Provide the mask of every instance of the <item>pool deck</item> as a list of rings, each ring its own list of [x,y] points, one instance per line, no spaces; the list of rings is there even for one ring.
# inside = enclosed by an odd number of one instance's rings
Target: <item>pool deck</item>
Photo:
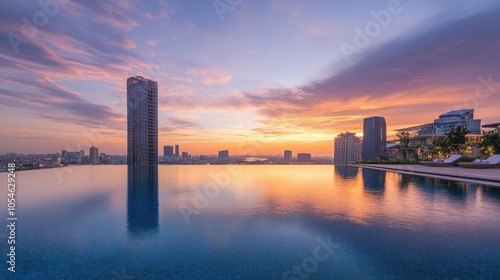
[[[409,165],[387,164],[356,164],[355,166],[366,168],[396,172],[404,174],[417,175],[421,176],[439,178],[457,181],[491,185],[500,187],[500,168],[488,169],[469,169],[458,167],[432,167],[421,165]]]

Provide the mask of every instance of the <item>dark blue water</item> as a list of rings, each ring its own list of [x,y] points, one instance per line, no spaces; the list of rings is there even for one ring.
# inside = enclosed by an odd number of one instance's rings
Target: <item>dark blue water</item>
[[[131,169],[124,166],[81,166],[60,169],[17,172],[17,182],[16,273],[7,272],[7,204],[0,204],[0,244],[2,265],[0,279],[500,279],[500,188],[348,167],[318,166],[165,166]],[[7,201],[7,191],[5,187],[0,190],[0,201]],[[0,181],[6,187],[7,177],[3,172]]]

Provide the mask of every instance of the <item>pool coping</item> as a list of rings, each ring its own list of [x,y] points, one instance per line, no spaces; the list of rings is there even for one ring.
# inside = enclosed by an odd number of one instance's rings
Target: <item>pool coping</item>
[[[351,166],[381,170],[413,175],[436,178],[451,180],[455,181],[482,184],[486,184],[491,186],[500,187],[500,169],[489,169],[492,170],[497,170],[495,174],[483,174],[487,172],[492,173],[494,171],[477,171],[474,169],[466,170],[463,168],[457,167],[427,167],[420,165],[406,165],[372,164],[352,164]],[[463,172],[468,170],[469,174]],[[476,174],[470,174],[471,172]],[[428,169],[432,168],[432,170]]]

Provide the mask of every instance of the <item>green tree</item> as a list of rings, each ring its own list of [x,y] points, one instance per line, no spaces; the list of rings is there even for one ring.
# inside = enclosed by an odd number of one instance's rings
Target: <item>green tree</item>
[[[418,147],[414,146],[411,145],[410,140],[410,136],[409,132],[405,131],[399,131],[396,135],[399,139],[399,143],[398,148],[403,158],[403,159],[408,160],[410,156],[416,159],[418,158]]]
[[[481,154],[485,155],[486,156],[490,156],[493,154],[500,154],[500,133],[495,133],[497,134],[487,134],[482,137],[482,140],[480,144],[480,148]]]
[[[449,154],[461,154],[466,152],[469,142],[467,137],[466,136],[469,132],[467,129],[462,126],[453,126],[450,131],[449,133],[445,133],[446,143],[447,141],[448,146],[448,150]]]
[[[442,137],[435,138],[431,144],[427,146],[428,154],[433,158],[443,158],[448,157],[449,153],[449,145],[447,141],[446,137],[442,136]]]

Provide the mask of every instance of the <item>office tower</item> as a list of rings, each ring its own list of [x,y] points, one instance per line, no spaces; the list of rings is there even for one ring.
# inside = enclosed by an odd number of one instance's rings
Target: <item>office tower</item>
[[[173,146],[164,146],[164,154],[163,152],[164,157],[173,157],[174,155],[173,150]]]
[[[337,136],[334,140],[334,164],[339,165],[346,164],[350,164],[358,162],[361,160],[361,141],[354,133],[346,132],[347,133],[342,133]]]
[[[127,163],[135,165],[156,165],[158,162],[158,108],[157,104],[158,96],[158,83],[139,76],[127,78],[127,138],[128,142],[127,149]]]
[[[186,151],[182,152],[182,159],[188,159],[189,157],[189,156],[188,152],[184,152]]]
[[[310,162],[311,160],[311,154],[307,153],[298,153],[297,156],[298,162]]]
[[[175,145],[175,157],[178,158],[179,158],[179,154],[180,156],[179,151],[179,145]]]
[[[95,165],[99,164],[98,148],[94,147],[90,147],[89,152],[89,162],[91,165]]]
[[[366,118],[364,119],[363,128],[362,160],[373,160],[378,159],[385,153],[387,133],[386,132],[386,123],[384,117],[380,117],[374,116],[375,117]]]
[[[225,150],[219,151],[218,154],[218,160],[220,161],[227,160],[229,156],[229,153],[227,149]]]
[[[292,158],[292,151],[288,150],[285,150],[284,153],[284,161],[288,163],[289,163]]]

